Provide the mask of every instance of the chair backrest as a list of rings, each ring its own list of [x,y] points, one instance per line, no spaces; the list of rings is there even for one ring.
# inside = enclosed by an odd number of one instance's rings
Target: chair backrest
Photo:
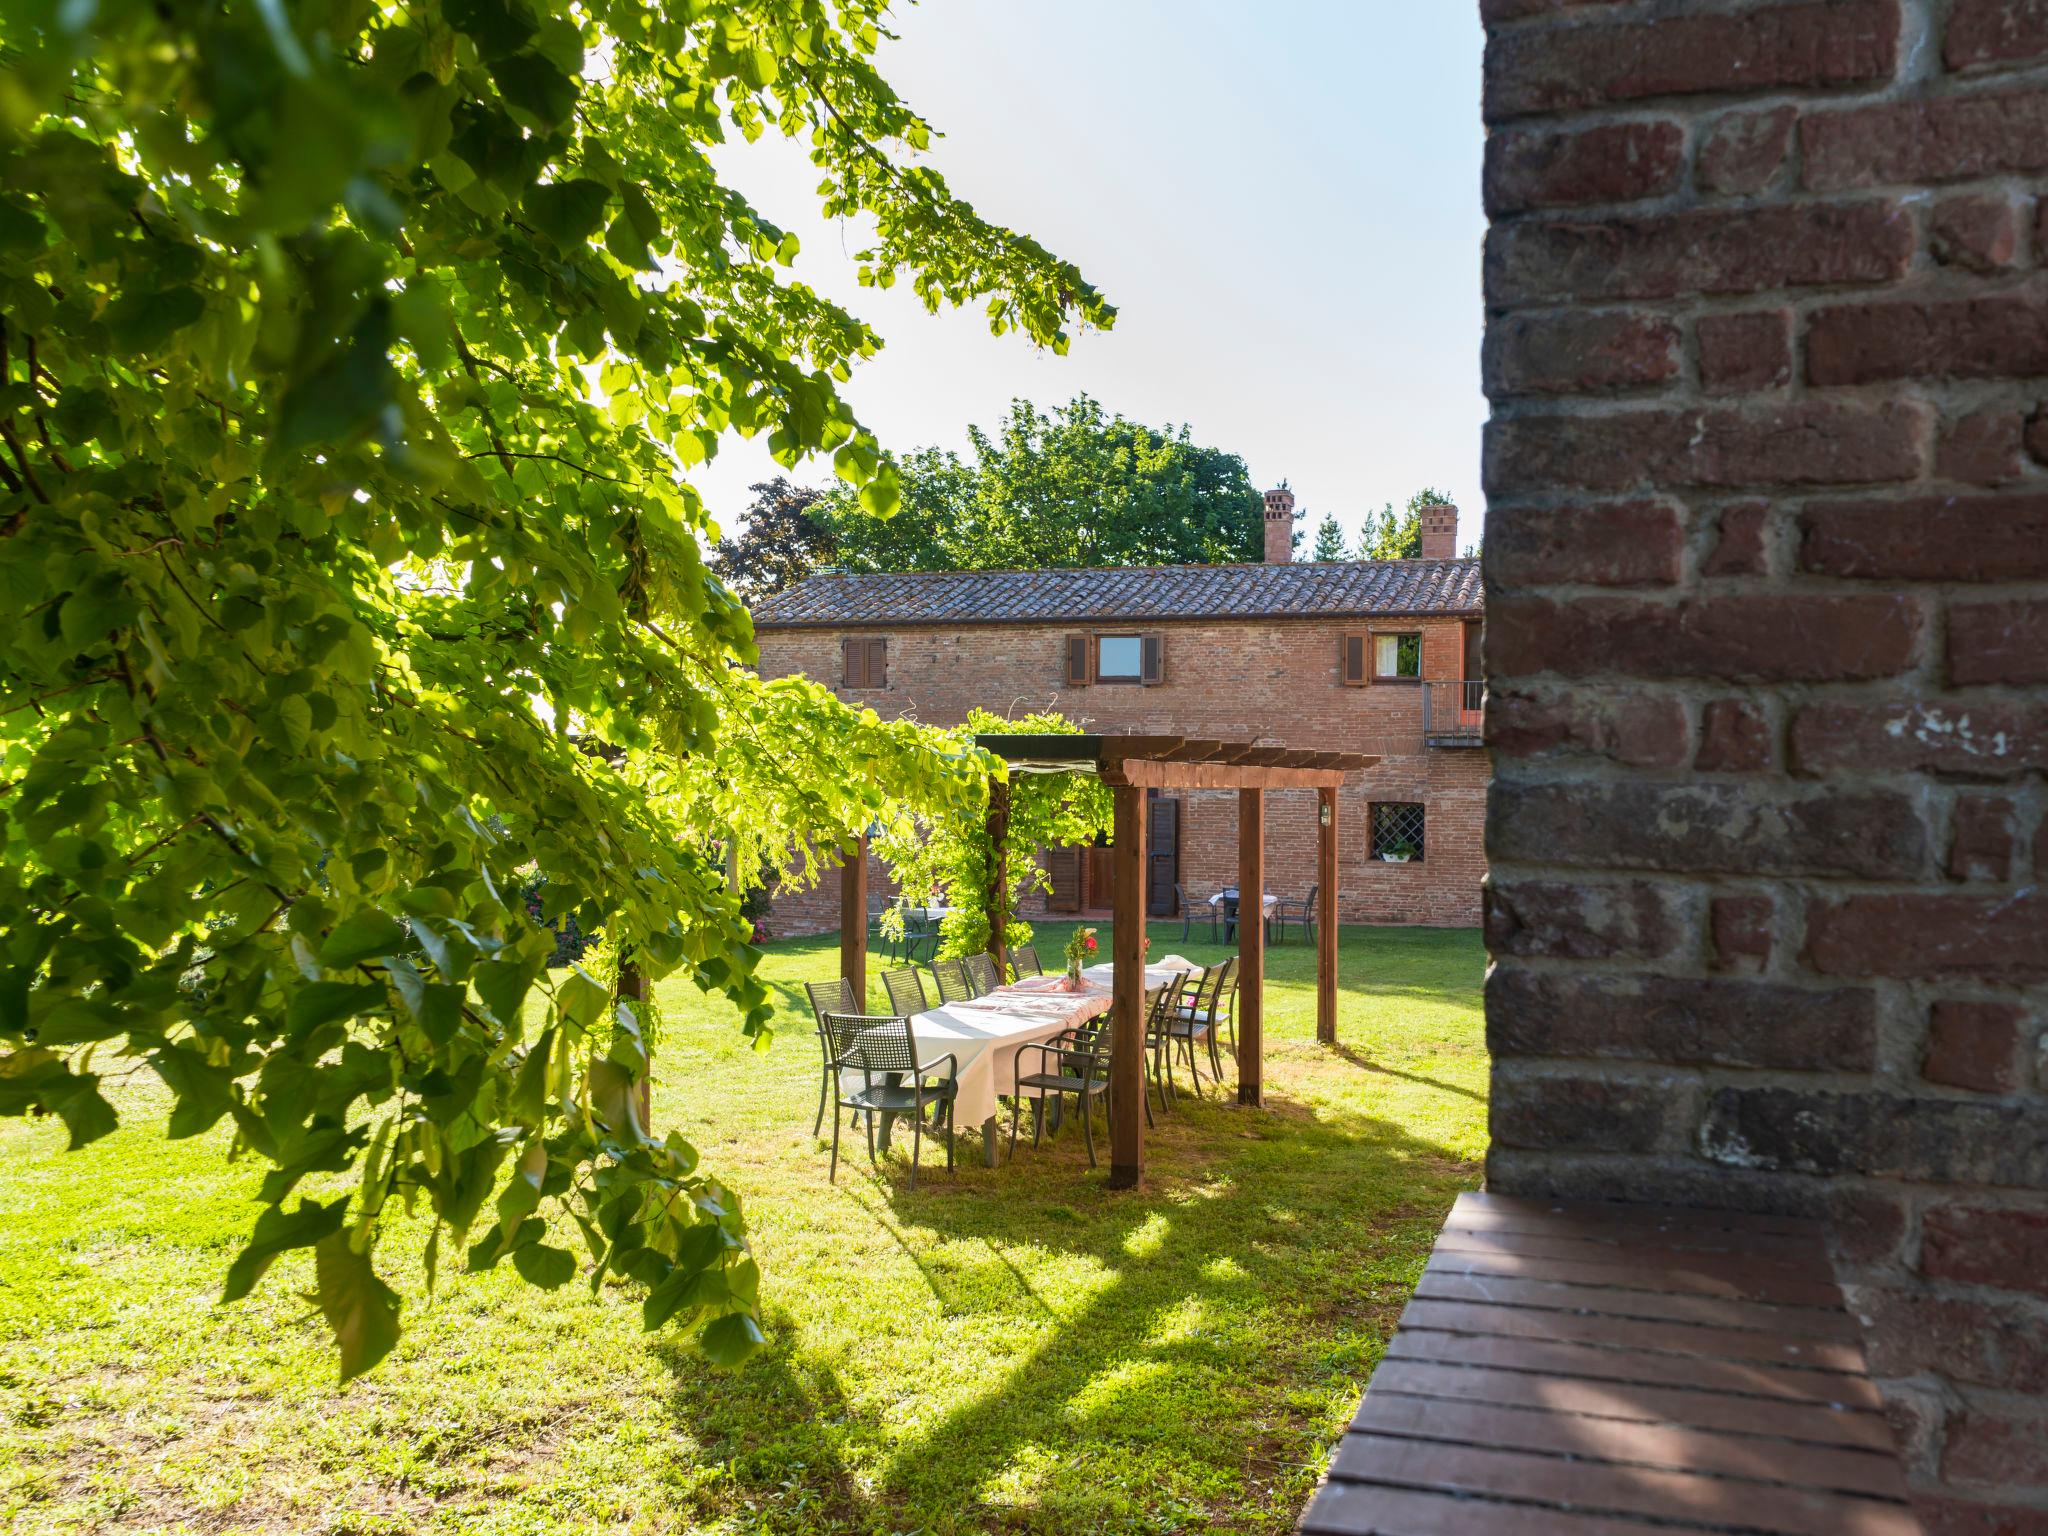
[[[985,952],[977,952],[963,958],[970,979],[976,990],[977,995],[985,995],[995,990],[1000,983],[993,958]]]
[[[924,1012],[929,1006],[920,971],[915,965],[883,970],[882,978],[892,1011],[899,1015],[908,1015]]]
[[[1238,957],[1232,954],[1218,964],[1209,968],[1202,977],[1191,1003],[1196,1012],[1213,1018],[1234,975]]]
[[[1176,1010],[1179,1006],[1187,984],[1189,972],[1177,972],[1151,995],[1147,1017],[1147,1029],[1155,1033],[1163,1031]]]
[[[1319,884],[1312,883],[1304,900],[1304,906],[1312,911],[1315,906],[1319,892]]]
[[[1011,954],[1012,965],[1018,977],[1044,975],[1043,967],[1034,946],[1029,944],[1017,947]]]
[[[850,981],[843,976],[827,982],[805,982],[805,989],[817,1023],[822,1027],[827,1012],[858,1013],[861,1005],[855,996]]]
[[[964,962],[958,958],[934,961],[931,968],[942,1004],[968,1001],[976,995]]]
[[[821,1015],[819,1030],[828,1059],[833,1067],[860,1067],[859,1043],[865,1032],[879,1025],[893,1022],[893,1016],[868,1016],[853,1012],[844,1013],[834,1010]]]
[[[899,1016],[834,1015],[828,1015],[828,1028],[836,1041],[843,1036],[846,1042],[846,1053],[840,1060],[860,1067],[866,1076],[916,1073],[917,1065],[914,1036],[908,1018]]]

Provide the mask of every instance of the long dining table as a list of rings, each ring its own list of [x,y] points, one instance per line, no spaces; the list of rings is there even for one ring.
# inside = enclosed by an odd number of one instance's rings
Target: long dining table
[[[1022,978],[971,1000],[945,1004],[910,1017],[911,1031],[919,1062],[935,1061],[949,1054],[955,1058],[954,1124],[982,1124],[984,1165],[994,1167],[999,1097],[1014,1090],[1016,1058],[1024,1047],[1042,1044],[1109,1011],[1113,1003],[1113,966],[1106,963],[1083,969],[1081,991],[1067,991],[1063,974]],[[1168,955],[1146,965],[1146,992],[1168,984],[1177,975],[1202,969],[1182,956]],[[860,1086],[860,1070],[842,1068],[842,1083],[851,1089]],[[881,1117],[881,1140],[886,1149],[895,1116]],[[1025,1097],[1040,1096],[1027,1086]]]

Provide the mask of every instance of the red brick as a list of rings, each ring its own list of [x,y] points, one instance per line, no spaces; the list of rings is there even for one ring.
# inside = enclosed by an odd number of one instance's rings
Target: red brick
[[[1504,878],[1490,880],[1485,902],[1485,934],[1489,950],[1493,955],[1558,959],[1655,959],[1667,954],[1676,943],[1680,925],[1674,898],[1662,887],[1645,882],[1592,883]]]
[[[1875,704],[1829,701],[1804,706],[1794,718],[1790,734],[1791,757],[1801,773],[1924,771],[1987,779],[2013,778],[2048,758],[2048,709],[2014,700],[1968,701],[1918,700]]]
[[[1709,781],[1677,783],[1595,781],[1527,784],[1496,778],[1489,799],[1488,848],[1495,861],[1557,868],[1755,876],[1806,876],[1901,880],[1923,877],[1929,862],[1928,837],[1912,799],[1899,793]]]
[[[1874,199],[1847,203],[1777,205],[1755,208],[1712,208],[1624,219],[1528,220],[1493,227],[1486,240],[1484,268],[1486,296],[1494,306],[1513,307],[1587,300],[1666,299],[1693,294],[1749,294],[1778,288],[1891,282],[1905,276],[1917,243],[1910,217],[1894,200]]]
[[[2015,983],[2048,980],[2048,890],[2035,885],[2010,894],[1984,895],[1915,893],[1854,896],[1816,903],[1808,912],[1806,960],[1815,970],[1824,975],[1937,979],[1960,977]],[[2048,1138],[2043,1138],[2043,1156],[2048,1159]]]
[[[1539,507],[1495,504],[1489,508],[1483,554],[1486,577],[1495,589],[1548,584],[1582,584],[1606,586],[1668,586],[1679,580],[1683,537],[1679,512],[1673,504],[1658,499]]]
[[[1809,113],[1799,122],[1805,186],[1815,190],[1830,191],[1887,184],[1924,184],[2048,169],[2048,91],[2008,91],[1910,100],[1838,112]]]
[[[1885,301],[1828,306],[1810,314],[1806,335],[1806,375],[1814,385],[1862,384],[1909,378],[2010,378],[2048,374],[2048,291],[2037,284],[2027,289],[1984,296],[1916,302]]]
[[[2002,796],[1959,795],[1953,809],[1949,869],[1950,878],[1958,881],[2003,883],[2011,879],[2018,854],[2018,831],[2013,801]]]
[[[2026,1087],[2027,1072],[2022,1056],[2022,1012],[2015,1004],[1943,999],[1932,1004],[1921,1076],[1932,1083],[1990,1093],[2011,1093]]]
[[[1998,496],[1954,496],[1896,501],[1853,500],[1809,504],[1804,513],[1800,568],[1827,575],[1888,580],[1973,581],[2021,581],[2048,578],[2048,495],[2032,491]]]
[[[1948,621],[1948,677],[1955,685],[2002,684],[2029,686],[2048,684],[2048,601],[2015,599],[2008,601],[1952,604]],[[2036,758],[2036,766],[2048,765],[2048,756]]]
[[[1745,313],[1702,316],[1696,325],[1700,379],[1709,394],[1747,392],[1774,388],[1789,383],[1792,376],[1791,333],[1792,322],[1790,310],[1777,309]]]
[[[1681,1151],[1689,1140],[1698,1115],[1699,1085],[1691,1079],[1621,1079],[1610,1077],[1529,1077],[1497,1073],[1490,1087],[1489,1128],[1493,1141],[1505,1147],[1535,1150],[1648,1153]]]
[[[1641,408],[1595,415],[1496,416],[1485,429],[1484,474],[1489,495],[1501,498],[1547,489],[1634,491],[1640,488],[1731,488],[1894,482],[1918,478],[1925,460],[1926,408],[1913,402],[1847,403],[1807,400],[1772,405],[1688,410]]]
[[[1788,105],[1759,111],[1730,113],[1715,121],[1700,148],[1696,175],[1699,187],[1706,191],[1733,194],[1754,194],[1767,188],[1785,162],[1798,109]]]
[[[1766,5],[1734,14],[1686,14],[1496,34],[1489,40],[1485,61],[1485,110],[1488,120],[1670,95],[1838,86],[1887,79],[1896,65],[1900,22],[1897,0],[1821,0],[1817,3]]]
[[[1702,1131],[1701,1148],[1710,1159],[1743,1167],[1830,1176],[1848,1174],[1915,1181],[2027,1186],[2048,1182],[2048,1104],[1977,1099],[1913,1098],[1885,1092],[1847,1093],[1780,1087],[1725,1087],[1711,1095]],[[2048,1331],[2039,1337],[2040,1363],[2048,1366]],[[1872,1359],[1877,1374],[1891,1373]]]
[[[2048,1510],[1978,1502],[1925,1489],[1912,1491],[1912,1511],[1921,1524],[1922,1536],[2048,1536]]]
[[[1761,593],[1703,597],[1671,604],[1621,597],[1588,597],[1566,603],[1531,597],[1496,597],[1488,612],[1489,671],[1504,678],[1550,671],[1573,677],[1613,672],[1648,678],[1699,677],[1748,682],[1845,681],[1893,676],[1912,664],[1923,622],[1919,606],[1909,597]]]
[[[1769,722],[1753,704],[1741,699],[1714,699],[1703,708],[1700,746],[1693,766],[1703,772],[1756,772],[1769,768],[1772,757],[1772,741]]]
[[[1872,1325],[1866,1332],[1869,1368],[1877,1376],[1939,1374],[1953,1381],[2009,1390],[2038,1392],[2048,1388],[2048,1332],[2036,1306],[2023,1302],[1946,1298],[1900,1289],[1869,1287],[1858,1292],[1855,1310]],[[1996,1112],[1973,1105],[1944,1105],[1940,1108],[1990,1115]]]
[[[1941,1460],[1942,1476],[1955,1481],[1991,1485],[2010,1491],[2025,1489],[2048,1493],[2048,1412],[2037,1406],[2003,1412],[1974,1406],[1950,1419]]]
[[[1990,273],[2011,267],[2018,253],[2019,229],[2017,212],[2011,200],[2001,195],[1965,195],[1952,196],[1936,203],[1930,216],[1930,253],[1939,264],[1957,266],[1977,273]]]
[[[2048,1209],[2024,1209],[1946,1202],[1931,1205],[1924,1214],[1921,1269],[1930,1278],[2048,1295]]]
[[[1944,42],[1944,61],[1949,69],[1958,70],[1981,64],[2024,62],[2048,54],[2048,4],[2041,0],[1955,0]]]
[[[1488,327],[1482,354],[1484,388],[1492,399],[1525,394],[1571,394],[1616,392],[1652,387],[1678,375],[1680,334],[1677,324],[1661,316],[1626,311],[1585,314],[1572,312],[1504,317]]]
[[[1768,575],[1769,563],[1765,535],[1770,513],[1769,505],[1760,501],[1725,506],[1720,513],[1714,547],[1702,564],[1702,573],[1709,576],[1730,575]]]
[[[1768,894],[1751,894],[1715,898],[1710,905],[1710,932],[1714,969],[1725,973],[1752,974],[1768,967],[1774,948],[1775,900]]]
[[[1792,1071],[1869,1071],[1876,1060],[1877,1028],[1874,995],[1862,988],[1816,990],[1757,980],[1609,976],[1498,965],[1487,981],[1488,1046],[1499,1057],[1606,1058],[1685,1066],[1717,1066]]]
[[[1972,412],[1942,426],[1936,447],[1935,472],[1938,477],[1981,486],[1997,485],[2017,479],[2021,474],[2022,419],[2018,410],[1994,407]]]
[[[1503,130],[1488,136],[1482,187],[1488,212],[1497,216],[1542,208],[1626,202],[1666,193],[1679,184],[1685,167],[1684,134],[1681,124],[1670,120],[1605,125],[1581,131]]]
[[[1602,758],[1640,769],[1681,767],[1690,754],[1690,736],[1686,713],[1679,700],[1640,688],[1617,696],[1603,696],[1589,690],[1524,689],[1497,682],[1489,684],[1486,699],[1486,735],[1489,747],[1502,756],[1529,759],[1550,756]]]
[[[2028,417],[2023,439],[2028,454],[2039,462],[2048,463],[2048,406],[2037,406],[2034,412]],[[2048,250],[2048,241],[2043,241],[2043,248]],[[2044,202],[2044,208],[2048,208],[2048,202]]]

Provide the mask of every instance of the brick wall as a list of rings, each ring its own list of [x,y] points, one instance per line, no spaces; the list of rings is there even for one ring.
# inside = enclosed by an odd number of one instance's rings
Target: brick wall
[[[1934,1532],[2048,1533],[2048,1005],[2048,838],[2042,778],[2048,731],[2048,4],[2040,0],[1820,0],[1692,4],[1485,0],[1486,52],[1487,541],[1491,749],[1488,1021],[1495,1069],[1489,1185],[1507,1191],[1737,1205],[1828,1216]]]
[[[1457,618],[1381,621],[1296,620],[1161,624],[1163,680],[1158,686],[1064,684],[1062,642],[1070,627],[1011,624],[961,628],[915,627],[862,629],[888,638],[888,688],[838,692],[889,717],[909,716],[938,725],[958,724],[976,706],[1013,716],[1051,708],[1100,732],[1153,732],[1380,754],[1383,760],[1340,793],[1340,911],[1345,921],[1470,926],[1479,922],[1487,762],[1478,749],[1424,749],[1420,690],[1394,683],[1345,688],[1338,675],[1338,636],[1365,627],[1422,634],[1424,677],[1454,680],[1462,668],[1463,625]],[[1182,882],[1197,900],[1237,880],[1237,798],[1235,792],[1185,794],[1181,854]],[[1312,792],[1268,794],[1266,837],[1269,884],[1281,895],[1303,896],[1315,878],[1316,810]],[[834,686],[842,680],[841,643],[848,631],[790,629],[760,633],[760,670],[767,678],[801,672]],[[1369,805],[1377,799],[1423,804],[1427,821],[1425,858],[1399,866],[1369,858]],[[822,932],[838,926],[836,880],[814,892],[777,900],[772,925],[778,933]],[[879,908],[887,893],[878,871],[871,897]]]

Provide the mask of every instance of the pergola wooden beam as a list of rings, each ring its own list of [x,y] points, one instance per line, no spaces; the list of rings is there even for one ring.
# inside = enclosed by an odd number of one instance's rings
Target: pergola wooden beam
[[[1113,869],[1113,1009],[1110,1094],[1111,1152],[1110,1188],[1135,1189],[1142,1181],[1146,1002],[1144,868],[1148,803],[1142,788],[1125,785],[1113,789],[1112,865]]]
[[[1248,1106],[1261,1106],[1263,1095],[1264,870],[1263,789],[1250,788],[1240,791],[1239,836],[1239,970],[1236,1021],[1238,1068],[1238,1103]],[[1257,914],[1247,919],[1243,893],[1256,892]]]
[[[867,1005],[868,855],[868,839],[863,835],[843,849],[840,877],[841,924],[840,929],[841,973],[852,988],[860,1010],[865,1012]]]

